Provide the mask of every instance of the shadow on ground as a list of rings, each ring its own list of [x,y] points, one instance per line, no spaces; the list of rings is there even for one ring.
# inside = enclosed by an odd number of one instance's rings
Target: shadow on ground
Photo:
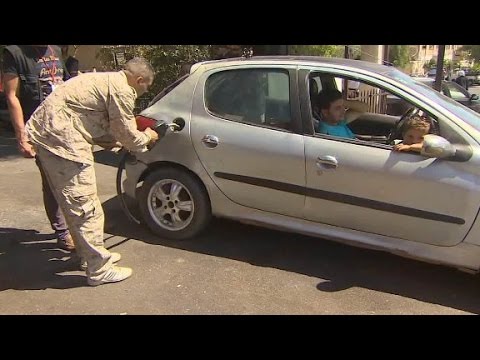
[[[1,125],[0,127],[0,161],[8,160],[14,158],[18,158],[22,157],[17,149],[15,136],[13,132],[9,131],[5,131]]]
[[[155,244],[249,263],[258,266],[275,268],[322,279],[317,286],[318,291],[331,292],[339,291],[353,287],[359,287],[397,295],[429,303],[436,304],[476,314],[480,314],[480,285],[478,276],[465,273],[450,268],[408,259],[378,251],[357,248],[317,238],[266,229],[242,224],[228,220],[214,219],[208,229],[199,237],[185,241],[174,241],[158,238],[142,226],[128,221],[119,206],[119,201],[116,197],[110,199],[103,204],[106,215],[106,232],[129,239],[135,239],[151,244]]]
[[[64,272],[77,271],[80,261],[73,255],[56,247],[54,234],[41,234],[34,230],[9,228],[0,228],[0,291],[9,289],[24,290],[43,290],[48,288],[61,289],[73,288],[86,286],[86,280],[85,273],[78,271],[78,275],[60,275]]]

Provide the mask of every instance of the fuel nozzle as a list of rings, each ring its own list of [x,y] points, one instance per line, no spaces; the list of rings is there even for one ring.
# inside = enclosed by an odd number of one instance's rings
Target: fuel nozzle
[[[154,127],[151,129],[154,130],[159,136],[159,138],[163,138],[161,137],[165,136],[166,132],[169,127],[169,126],[166,122],[161,120],[157,120]]]
[[[177,132],[181,131],[184,127],[185,125],[185,121],[181,118],[177,118],[172,121],[172,123],[166,123],[165,121],[161,120],[156,120],[155,125],[152,129],[153,130],[159,135],[159,140],[164,137],[168,129],[173,132]],[[153,144],[148,146],[148,150],[150,150],[154,147],[156,143]]]
[[[155,131],[159,134],[159,138],[163,137],[166,133],[169,128],[172,132],[177,132],[182,130],[183,129],[185,125],[185,121],[181,118],[177,118],[172,121],[172,123],[166,123],[165,121],[161,120],[157,120],[156,123],[155,127],[152,129]]]

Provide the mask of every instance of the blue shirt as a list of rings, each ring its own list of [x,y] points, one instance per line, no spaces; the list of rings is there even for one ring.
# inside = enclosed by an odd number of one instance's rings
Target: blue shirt
[[[341,120],[338,124],[334,125],[329,124],[323,121],[319,121],[317,127],[316,125],[316,130],[317,132],[329,135],[340,137],[351,138],[355,138],[355,136],[353,132],[349,129],[345,120]]]

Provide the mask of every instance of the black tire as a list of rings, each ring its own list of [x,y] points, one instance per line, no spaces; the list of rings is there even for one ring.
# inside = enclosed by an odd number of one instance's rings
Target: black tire
[[[138,194],[138,199],[140,211],[144,221],[152,232],[161,237],[176,240],[182,240],[191,238],[201,233],[209,223],[211,219],[211,207],[209,197],[203,185],[194,176],[183,170],[175,168],[160,168],[147,176]],[[160,225],[161,220],[150,213],[155,205],[156,210],[164,207],[170,211],[174,211],[175,209],[172,201],[161,200],[157,197],[149,196],[152,188],[157,187],[162,181],[167,183],[162,188],[168,190],[170,180],[180,184],[183,188],[178,195],[187,200],[191,198],[193,213],[177,209],[178,216],[187,218],[184,223],[189,223],[183,229],[173,230],[173,219],[171,215],[166,215],[161,218],[171,224]],[[149,203],[151,198],[154,205]]]

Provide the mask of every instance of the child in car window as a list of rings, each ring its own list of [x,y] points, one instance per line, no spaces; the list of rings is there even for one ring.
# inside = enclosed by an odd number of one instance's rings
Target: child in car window
[[[431,122],[425,116],[414,115],[405,121],[405,125],[404,123],[402,134],[403,140],[399,143],[394,146],[394,151],[408,151],[421,152],[423,144],[424,136],[428,134],[431,126]]]
[[[317,98],[316,105],[316,111],[319,121],[315,121],[314,127],[316,132],[335,136],[354,139],[355,135],[348,126],[344,118],[345,114],[345,107],[341,91],[334,89],[322,90]]]

